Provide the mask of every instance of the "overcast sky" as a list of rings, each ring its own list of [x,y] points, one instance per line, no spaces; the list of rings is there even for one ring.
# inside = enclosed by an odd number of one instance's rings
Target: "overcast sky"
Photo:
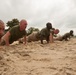
[[[47,22],[51,22],[54,28],[56,28],[60,29],[60,33],[65,33],[71,30],[71,29],[74,30],[74,31],[76,35],[76,0],[0,0],[0,19],[4,21],[6,25],[7,21],[11,21],[13,18],[17,18],[20,22],[21,19],[26,19],[28,23],[28,25],[27,29],[30,27],[35,27],[41,29],[44,27],[45,27],[45,26]]]

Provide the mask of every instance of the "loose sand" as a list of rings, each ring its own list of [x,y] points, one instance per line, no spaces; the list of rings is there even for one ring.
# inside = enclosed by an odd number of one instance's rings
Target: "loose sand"
[[[22,44],[15,43],[9,46],[6,46],[0,47],[0,75],[76,75],[76,38],[72,38],[71,40],[66,42],[67,41],[56,41],[53,43],[46,44],[46,41],[44,44],[40,44],[40,41],[36,42],[27,43],[26,45]]]

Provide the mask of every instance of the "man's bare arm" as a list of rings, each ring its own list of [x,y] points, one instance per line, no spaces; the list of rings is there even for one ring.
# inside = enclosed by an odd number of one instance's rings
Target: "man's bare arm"
[[[8,31],[3,37],[4,40],[7,46],[9,46],[9,42],[10,32]]]
[[[24,37],[24,44],[26,44],[26,34]]]

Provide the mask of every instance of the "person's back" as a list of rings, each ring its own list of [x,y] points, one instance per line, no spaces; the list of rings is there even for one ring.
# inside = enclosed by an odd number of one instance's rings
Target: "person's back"
[[[39,34],[38,33],[40,32],[35,32],[31,33],[31,34],[27,36],[27,42],[36,41],[40,40],[39,39]]]
[[[55,40],[64,41],[62,40],[68,41],[68,38],[71,39],[69,38],[74,36],[73,31],[74,30],[70,30],[70,32],[68,32],[63,35],[56,38]]]
[[[70,39],[71,36],[74,36],[73,31],[74,30],[69,30],[71,31],[66,33],[62,36],[62,40],[68,41],[68,37]]]
[[[40,40],[43,45],[43,40],[46,40],[48,43],[50,34],[50,29],[52,29],[52,24],[48,22],[47,24],[46,22],[46,27],[41,29],[42,30],[38,32],[34,32],[27,37],[27,41],[29,42],[34,41],[39,41]]]
[[[48,44],[49,42],[50,30],[51,28],[52,30],[52,24],[48,22],[47,24],[46,22],[46,27],[42,29],[41,28],[40,35],[41,44],[43,44],[43,42],[44,38],[47,42]]]

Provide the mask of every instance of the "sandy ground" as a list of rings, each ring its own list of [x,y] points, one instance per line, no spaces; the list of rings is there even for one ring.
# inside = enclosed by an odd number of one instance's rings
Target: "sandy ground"
[[[57,41],[56,41],[53,43],[46,44],[46,42],[42,45],[39,41],[37,42],[33,42],[25,44],[27,45],[21,44],[16,44],[16,43],[8,47],[7,46],[1,47],[0,48],[0,75],[76,75],[76,38],[72,38],[71,40],[66,42],[67,41],[61,41],[63,42]]]

